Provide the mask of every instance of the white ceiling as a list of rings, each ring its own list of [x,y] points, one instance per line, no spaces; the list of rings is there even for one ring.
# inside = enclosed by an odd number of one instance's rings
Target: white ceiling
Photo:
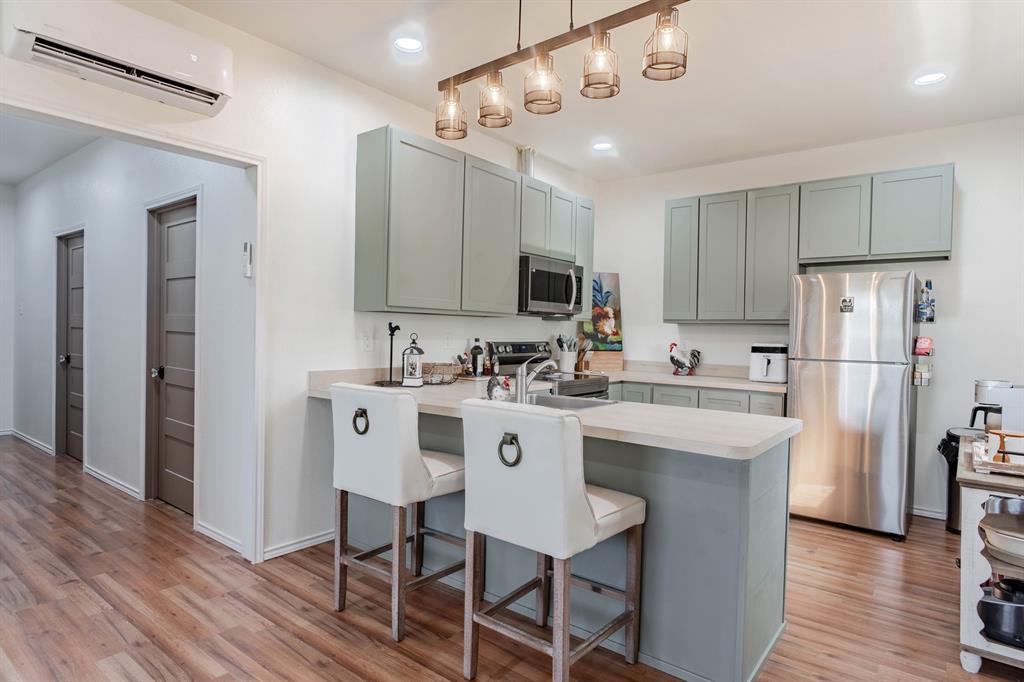
[[[86,134],[42,123],[2,114],[0,118],[0,185],[15,185],[66,156],[95,140],[96,136]]]
[[[547,116],[530,115],[521,108],[523,67],[505,73],[505,81],[516,103],[511,127],[487,133],[472,121],[469,135],[493,134],[510,142],[535,145],[540,153],[599,179],[645,174],[1024,113],[1024,3],[1019,0],[728,0],[696,0],[680,6],[680,23],[689,34],[689,73],[675,81],[651,83],[639,75],[643,44],[654,23],[649,18],[613,31],[612,47],[619,53],[622,91],[616,98],[592,102],[577,94],[585,45],[579,44],[555,52],[556,68],[566,84],[562,112]],[[432,110],[437,100],[436,81],[515,49],[517,0],[466,1],[272,0],[180,0],[184,5],[311,58],[394,95]],[[531,44],[568,29],[568,0],[525,0],[523,45]],[[576,26],[635,4],[630,0],[575,0]],[[392,49],[393,36],[418,33],[427,47],[421,55],[405,56]],[[947,82],[928,88],[911,86],[914,76],[937,69],[949,74]],[[462,86],[462,98],[473,121],[479,85]],[[595,153],[590,146],[597,140],[614,141],[616,152]]]

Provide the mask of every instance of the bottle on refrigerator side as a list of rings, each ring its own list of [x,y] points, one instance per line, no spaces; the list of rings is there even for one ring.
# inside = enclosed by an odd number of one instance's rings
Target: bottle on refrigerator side
[[[934,322],[935,318],[934,301],[931,279],[925,281],[925,284],[921,287],[917,304],[916,322]]]
[[[470,349],[470,358],[473,375],[479,377],[484,375],[484,368],[485,352],[478,336]]]

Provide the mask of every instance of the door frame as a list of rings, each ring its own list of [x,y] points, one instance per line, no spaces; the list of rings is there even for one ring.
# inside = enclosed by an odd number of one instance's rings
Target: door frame
[[[67,374],[60,371],[57,366],[57,355],[61,347],[66,344],[66,324],[61,322],[66,316],[66,302],[62,293],[66,288],[66,271],[62,271],[61,260],[67,258],[67,240],[80,236],[85,240],[86,234],[85,223],[79,223],[70,227],[56,231],[54,235],[56,244],[54,280],[56,284],[55,293],[55,321],[52,337],[54,341],[51,354],[52,368],[52,380],[51,384],[54,388],[54,409],[52,421],[53,444],[51,454],[55,457],[66,450],[66,410]],[[88,407],[87,394],[87,384],[84,380],[87,362],[87,335],[83,333],[83,422],[82,467],[85,468],[87,462],[86,417]],[[87,308],[83,301],[83,328],[87,315]],[[88,269],[84,267],[83,282],[88,292],[86,279]],[[86,251],[85,258],[89,257]]]
[[[201,371],[201,356],[199,352],[201,335],[201,238],[203,227],[202,211],[203,205],[203,186],[200,184],[153,200],[145,204],[147,227],[147,264],[144,275],[147,307],[145,327],[146,349],[143,371],[146,401],[143,435],[143,494],[145,499],[156,498],[158,493],[159,433],[159,393],[148,371],[159,363],[159,345],[158,340],[161,323],[158,312],[160,306],[157,270],[154,265],[160,252],[157,239],[159,226],[158,213],[194,202],[196,209],[195,252],[196,272],[195,276],[194,371],[193,457],[197,457],[201,417],[198,400]],[[193,480],[193,520],[200,517],[196,493],[201,487],[198,469],[194,467]]]
[[[0,109],[6,113],[52,124],[67,126],[149,147],[173,151],[245,168],[252,176],[256,194],[256,233],[254,239],[255,258],[253,279],[255,294],[254,383],[255,454],[249,470],[238,473],[250,483],[250,497],[247,501],[249,524],[241,539],[238,550],[249,562],[258,563],[264,561],[266,426],[267,420],[266,395],[269,371],[268,349],[269,341],[269,300],[265,273],[268,262],[263,246],[268,243],[269,219],[267,191],[268,159],[263,153],[223,146],[186,134],[161,129],[158,125],[135,123],[115,114],[97,114],[72,108],[55,101],[29,97],[1,88],[4,101]],[[194,517],[193,528],[230,547],[229,538],[221,536]],[[83,460],[88,461],[88,445],[83,446]],[[144,468],[144,455],[140,451],[140,468]]]

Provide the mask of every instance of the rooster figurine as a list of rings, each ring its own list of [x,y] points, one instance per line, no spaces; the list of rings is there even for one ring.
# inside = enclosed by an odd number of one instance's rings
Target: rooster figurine
[[[679,376],[685,376],[692,375],[697,366],[701,364],[701,352],[696,349],[685,351],[676,342],[672,342],[669,347],[670,361],[675,368],[673,374]]]

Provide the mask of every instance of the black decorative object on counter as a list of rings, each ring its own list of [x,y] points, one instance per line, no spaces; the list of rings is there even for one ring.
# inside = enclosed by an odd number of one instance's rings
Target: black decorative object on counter
[[[391,387],[403,385],[401,381],[395,381],[393,378],[393,365],[394,339],[396,332],[400,330],[399,326],[389,321],[388,326],[388,332],[390,337],[389,368],[388,379],[376,381],[375,385],[383,387]]]

